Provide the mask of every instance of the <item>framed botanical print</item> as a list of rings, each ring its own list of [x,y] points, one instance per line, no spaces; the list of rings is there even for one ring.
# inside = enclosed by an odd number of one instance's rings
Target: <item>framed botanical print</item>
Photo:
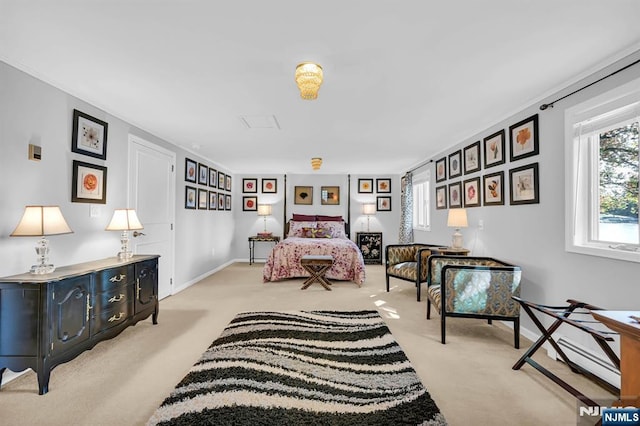
[[[377,193],[391,193],[391,179],[387,178],[378,178],[377,180],[376,178],[376,183]]]
[[[232,188],[232,178],[231,176],[227,174],[225,178],[225,190],[230,192]]]
[[[107,138],[108,124],[105,122],[89,115],[74,109],[73,114],[72,144],[71,149],[73,152],[105,160],[107,153]]]
[[[358,179],[358,193],[373,193],[373,179]]]
[[[107,168],[105,167],[79,161],[73,159],[72,178],[72,202],[102,204],[106,204],[106,198]]]
[[[376,207],[377,211],[391,211],[392,209],[391,200],[391,196],[377,196],[376,202],[377,200]]]
[[[187,186],[185,186],[185,209],[196,209],[196,207],[197,189],[193,187]]]
[[[436,161],[436,182],[441,182],[446,180],[447,178],[447,159],[448,158],[444,157],[439,160]]]
[[[195,183],[197,182],[197,163],[189,158],[185,158],[185,181]]]
[[[449,162],[449,178],[453,178],[461,176],[462,174],[461,151],[459,150],[448,156]]]
[[[483,151],[484,165],[485,169],[505,163],[506,158],[505,155],[505,130],[503,129],[483,139]]]
[[[321,205],[340,205],[340,186],[321,186]]]
[[[225,174],[219,171],[218,172],[218,189],[221,190],[225,190]],[[224,210],[224,205],[223,208]]]
[[[496,173],[484,175],[483,178],[483,206],[504,205],[504,172],[501,171]]]
[[[219,192],[218,195],[218,206],[217,210],[220,211],[226,210],[225,209],[225,194]]]
[[[463,152],[464,164],[464,174],[468,174],[476,172],[481,169],[480,155],[480,141],[478,141],[464,148]]]
[[[527,204],[534,204],[539,203],[539,188],[538,167],[538,163],[535,163],[509,170],[510,202],[511,205]]]
[[[256,196],[244,196],[243,199],[243,211],[257,211],[258,199]]]
[[[217,208],[217,193],[213,191],[209,191],[209,210],[216,210]]]
[[[449,208],[458,208],[462,207],[461,188],[461,182],[457,182],[448,185],[449,199]]]
[[[539,153],[538,121],[538,113],[509,127],[510,135],[510,161],[514,161],[536,155]]]
[[[208,185],[209,181],[209,168],[205,164],[199,163],[198,166],[198,184],[204,185]]]
[[[294,204],[307,205],[312,205],[313,201],[313,186],[295,186],[294,191]]]
[[[209,186],[215,188],[217,187],[217,172],[215,169],[211,168],[209,168]]]
[[[262,181],[262,193],[277,193],[277,179],[269,178],[263,178]]]
[[[444,186],[436,187],[435,192],[436,198],[436,209],[446,209],[447,207],[447,189],[446,185],[442,185]]]
[[[480,186],[480,177],[470,179],[463,181],[463,193],[464,207],[477,207],[481,205],[480,200],[481,200],[480,193],[481,193]]]
[[[242,181],[242,188],[243,186],[242,192],[245,193],[257,193],[258,190],[257,185],[258,179],[250,178],[243,178]]]
[[[198,188],[198,209],[208,210],[209,206],[208,205],[209,195],[208,197],[208,192],[206,189],[202,189]]]
[[[232,205],[231,201],[232,201],[231,195],[227,194],[225,196],[225,210],[229,211],[232,210]]]

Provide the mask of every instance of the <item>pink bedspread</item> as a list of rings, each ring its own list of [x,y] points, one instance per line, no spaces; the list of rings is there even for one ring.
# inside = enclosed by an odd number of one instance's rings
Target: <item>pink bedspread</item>
[[[353,281],[359,285],[365,282],[365,267],[362,255],[357,245],[352,241],[348,239],[334,238],[330,239],[289,237],[277,244],[270,253],[263,270],[263,282],[282,280],[287,278],[306,277],[310,275],[300,264],[301,257],[308,254],[315,255],[330,255],[334,258],[333,266],[325,273],[328,279]]]

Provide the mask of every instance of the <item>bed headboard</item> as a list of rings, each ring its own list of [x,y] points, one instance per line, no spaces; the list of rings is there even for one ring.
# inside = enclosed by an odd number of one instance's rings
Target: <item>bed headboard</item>
[[[285,223],[283,239],[284,238],[286,238],[289,232],[290,226],[290,222],[292,221],[288,221]],[[350,227],[348,222],[344,221],[345,233],[348,239],[349,237],[350,239]]]

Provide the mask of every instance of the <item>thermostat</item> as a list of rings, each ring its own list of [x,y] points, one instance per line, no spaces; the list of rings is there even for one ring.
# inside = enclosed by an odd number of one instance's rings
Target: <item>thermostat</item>
[[[39,161],[41,160],[41,147],[33,144],[29,144],[29,158],[30,160]]]

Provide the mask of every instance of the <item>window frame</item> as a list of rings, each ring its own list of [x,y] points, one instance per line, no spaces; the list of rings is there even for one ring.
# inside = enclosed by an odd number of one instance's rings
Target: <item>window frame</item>
[[[431,217],[430,211],[431,207],[431,198],[430,194],[431,184],[431,175],[430,170],[427,170],[418,174],[414,175],[412,185],[413,208],[412,215],[412,229],[418,231],[431,231],[430,221]],[[424,226],[419,225],[419,217],[418,204],[415,196],[418,185],[424,185],[424,189],[421,191],[423,196]]]

